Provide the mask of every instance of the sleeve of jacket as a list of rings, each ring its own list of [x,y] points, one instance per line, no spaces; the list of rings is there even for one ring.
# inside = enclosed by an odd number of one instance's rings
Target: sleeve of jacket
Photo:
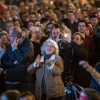
[[[2,58],[1,59],[1,63],[3,67],[3,69],[8,68],[10,68],[14,66],[14,61],[9,59],[8,55],[9,53],[9,46],[8,48],[5,52]],[[11,54],[11,56],[12,56],[12,55]]]
[[[84,60],[88,57],[88,50],[82,46],[77,44],[78,43],[76,43],[72,41],[71,44],[72,47],[74,51],[79,57],[80,58]]]
[[[56,62],[54,63],[52,68],[47,70],[51,71],[51,73],[55,76],[60,76],[63,70],[63,62],[60,56],[59,55],[56,59]]]
[[[25,42],[24,46],[21,47],[23,48],[21,52],[19,49],[15,49],[13,52],[15,57],[16,57],[16,61],[17,59],[18,63],[22,63],[26,61],[27,63],[27,60],[31,60],[31,59],[34,55],[34,49],[33,45],[30,41],[26,43]]]
[[[100,92],[100,86],[98,82],[93,78],[95,77],[92,77],[91,80],[90,88],[95,89],[99,92]],[[98,62],[94,67],[95,70],[99,73],[100,73],[100,62]]]
[[[95,43],[93,38],[91,38],[91,43],[90,41],[91,44],[89,48],[89,57],[93,57],[95,54]]]

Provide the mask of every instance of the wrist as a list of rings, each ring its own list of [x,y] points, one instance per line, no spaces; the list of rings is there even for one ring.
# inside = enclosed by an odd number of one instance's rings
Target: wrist
[[[38,67],[38,63],[36,61],[31,65],[35,68]]]
[[[18,48],[16,47],[12,47],[12,51],[16,50]]]

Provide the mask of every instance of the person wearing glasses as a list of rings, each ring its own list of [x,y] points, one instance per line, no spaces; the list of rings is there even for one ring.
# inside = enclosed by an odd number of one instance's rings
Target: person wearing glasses
[[[41,52],[42,56],[40,55],[38,55],[34,63],[31,64],[27,69],[28,72],[31,73],[35,73],[36,71],[36,79],[35,96],[37,100],[64,100],[64,94],[65,96],[64,89],[64,85],[61,78],[61,74],[63,70],[63,63],[61,57],[59,55],[59,51],[57,43],[53,40],[51,39],[47,39],[49,40],[46,40],[43,44],[41,48]]]
[[[28,39],[22,36],[22,30],[17,26],[10,28],[9,34],[10,44],[4,54],[1,60],[1,64],[2,64],[4,71],[6,68],[6,90],[15,89],[21,91],[19,92],[27,91],[31,92],[32,86],[32,75],[28,73],[27,72],[27,68],[34,60],[34,48],[31,41]]]
[[[73,79],[72,82],[77,84],[78,85],[84,87],[82,88],[86,88],[89,87],[90,83],[90,78],[88,74],[84,69],[85,68],[80,67],[78,63],[79,63],[79,61],[83,60],[87,60],[88,55],[88,51],[83,45],[85,38],[85,37],[82,33],[78,32],[77,32],[73,35],[72,40],[70,44],[72,47],[72,57],[69,72],[70,70],[70,75],[71,75]]]

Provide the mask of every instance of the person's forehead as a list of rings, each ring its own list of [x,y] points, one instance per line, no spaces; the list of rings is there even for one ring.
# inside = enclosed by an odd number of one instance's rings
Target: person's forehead
[[[52,27],[53,25],[54,24],[50,24],[46,27]]]
[[[74,35],[74,37],[81,37],[79,36],[81,35],[78,34]]]
[[[41,14],[37,13],[36,16],[41,16]]]
[[[80,10],[76,10],[75,13],[80,13]]]
[[[79,25],[85,25],[85,23],[83,22],[79,22],[78,26]]]
[[[13,25],[13,22],[9,22],[7,23],[5,24],[7,25]]]
[[[28,22],[28,24],[35,24],[32,22]]]
[[[35,16],[34,17],[37,15],[33,14],[28,15],[31,17]]]
[[[14,23],[20,23],[17,19]]]
[[[53,27],[52,32],[60,32],[60,29],[58,28],[54,28]]]
[[[94,17],[92,17],[91,20],[98,20],[98,18]]]
[[[8,35],[4,34],[0,37],[2,38],[3,37],[8,37],[6,36]]]
[[[72,12],[68,13],[68,15],[74,15],[74,13],[70,13]]]

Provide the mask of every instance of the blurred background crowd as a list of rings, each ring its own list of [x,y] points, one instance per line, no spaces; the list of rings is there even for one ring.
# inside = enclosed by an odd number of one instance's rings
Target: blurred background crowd
[[[59,55],[62,59],[63,65],[63,70],[58,67],[57,72],[61,71],[61,77],[59,73],[58,75],[62,78],[63,84],[66,88],[66,80],[68,82],[72,81],[78,85],[83,87],[84,88],[90,88],[95,89],[99,94],[100,92],[100,87],[98,82],[92,77],[90,75],[86,70],[79,65],[79,61],[84,60],[85,60],[94,68],[99,72],[100,72],[100,63],[99,65],[100,59],[100,0],[0,0],[0,92],[1,94],[7,90],[12,89],[17,89],[21,92],[23,92],[24,91],[26,86],[30,85],[25,83],[29,82],[27,83],[32,83],[33,85],[30,91],[34,94],[34,88],[36,83],[37,77],[36,73],[38,72],[37,69],[35,74],[30,75],[30,73],[28,73],[27,68],[35,61],[41,60],[40,60],[39,56],[44,55],[40,52],[42,51],[41,46],[50,38],[50,43],[56,44],[54,43],[55,41],[58,46],[59,50]],[[42,90],[45,86],[45,83],[41,83],[42,87]],[[43,74],[43,82],[48,80],[44,79],[45,74]],[[20,84],[20,88],[17,86],[14,87],[15,84]],[[51,69],[47,69],[49,70],[54,69],[54,64]],[[48,57],[46,53],[44,54],[47,58]],[[47,71],[48,76],[51,74]],[[33,94],[27,93],[25,94],[29,95]],[[26,41],[25,44],[23,44],[24,40]],[[93,100],[91,99],[83,99],[86,100]],[[14,35],[13,37],[13,33],[17,33]],[[66,78],[67,76],[72,76],[70,77]],[[23,90],[19,90],[22,88],[23,86]],[[27,91],[30,88],[26,88]],[[52,48],[54,46],[48,47]],[[24,66],[24,69],[21,67]],[[37,60],[37,56],[38,56],[38,60]],[[17,100],[21,100],[23,99],[19,99]],[[52,39],[54,42],[51,41]],[[50,75],[53,77],[55,76]],[[5,86],[6,84],[7,88]],[[18,42],[17,40],[18,37]],[[32,42],[32,47],[31,45]],[[56,81],[55,84],[57,83]],[[52,100],[54,99],[49,99]],[[92,99],[95,100],[97,99]]]

